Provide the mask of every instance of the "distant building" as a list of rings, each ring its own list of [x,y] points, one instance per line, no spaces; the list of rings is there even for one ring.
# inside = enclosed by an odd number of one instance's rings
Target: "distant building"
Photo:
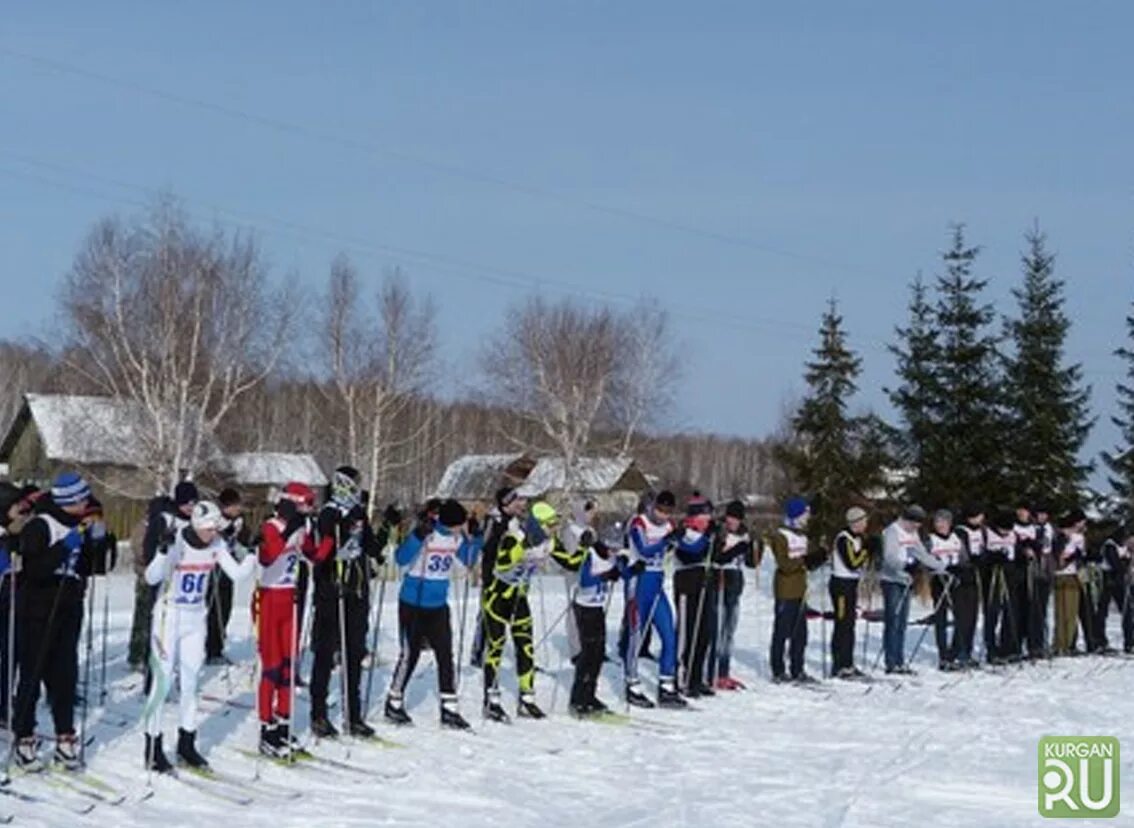
[[[435,496],[444,499],[456,499],[467,505],[481,505],[487,507],[493,504],[495,492],[503,486],[515,487],[523,483],[536,465],[536,460],[524,454],[490,454],[486,455],[467,455],[454,460],[446,469],[435,491]]]

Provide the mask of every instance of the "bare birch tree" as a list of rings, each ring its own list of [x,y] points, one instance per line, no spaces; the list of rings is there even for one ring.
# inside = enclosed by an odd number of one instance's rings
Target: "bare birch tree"
[[[672,340],[673,336],[668,314],[657,301],[645,299],[622,315],[619,331],[618,357],[609,402],[610,428],[620,433],[616,451],[619,457],[630,457],[636,441],[643,431],[661,424],[661,420],[671,409],[674,402],[674,390],[679,377],[679,367]]]
[[[127,403],[139,425],[123,437],[133,444],[122,448],[152,477],[157,489],[168,490],[183,474],[191,476],[209,460],[211,436],[237,400],[271,373],[284,347],[295,306],[288,293],[271,287],[255,240],[217,230],[207,234],[192,227],[172,199],[159,203],[146,217],[127,224],[114,218],[101,221],[89,236],[62,285],[61,305],[68,327],[67,365],[101,393]]]
[[[574,489],[579,458],[590,445],[596,429],[610,407],[609,396],[618,374],[621,340],[618,315],[605,307],[588,308],[569,300],[552,303],[535,297],[508,314],[508,324],[489,340],[482,356],[482,369],[493,401],[535,424],[564,464],[567,489]],[[540,448],[515,440],[524,449]]]

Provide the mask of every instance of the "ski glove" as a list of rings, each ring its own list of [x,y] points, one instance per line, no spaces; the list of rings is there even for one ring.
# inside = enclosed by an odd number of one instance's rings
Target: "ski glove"
[[[596,542],[596,536],[594,530],[588,528],[583,531],[579,539],[579,545],[584,548],[588,548],[594,546]]]
[[[383,515],[383,519],[386,524],[390,526],[395,526],[401,523],[403,516],[402,512],[397,508],[396,504],[392,503],[385,508]]]
[[[414,536],[423,542],[433,530],[433,521],[426,515],[421,515],[419,520],[413,531]]]

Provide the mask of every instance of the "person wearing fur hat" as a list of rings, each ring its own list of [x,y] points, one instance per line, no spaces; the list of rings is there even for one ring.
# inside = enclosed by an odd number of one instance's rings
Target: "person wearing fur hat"
[[[923,508],[914,503],[903,509],[899,517],[884,529],[882,566],[879,575],[884,600],[884,644],[886,674],[911,674],[915,672],[906,663],[905,641],[909,610],[909,598],[913,574],[920,566],[932,573],[944,572],[946,566],[926,550],[919,531],[927,516]]]
[[[705,664],[709,647],[709,634],[716,628],[716,602],[707,600],[706,584],[708,579],[707,564],[711,564],[711,544],[716,531],[712,520],[712,503],[696,491],[689,497],[675,548],[676,564],[673,577],[673,589],[676,608],[679,644],[679,686],[688,697],[711,696],[715,693],[705,681]]]
[[[19,548],[19,587],[16,594],[16,659],[19,672],[14,706],[14,731],[13,760],[26,770],[41,767],[38,739],[35,735],[36,711],[42,685],[49,699],[56,738],[54,760],[68,769],[78,769],[82,762],[79,742],[74,729],[74,713],[78,672],[78,645],[83,613],[85,579],[93,571],[95,548],[83,524],[92,495],[88,483],[75,472],[61,473],[52,484],[50,496],[37,502],[35,514],[22,529]]]
[[[788,680],[784,662],[785,648],[789,647],[790,679],[800,683],[810,683],[815,681],[805,670],[805,655],[808,636],[805,608],[808,589],[808,572],[821,567],[827,558],[827,553],[811,543],[806,533],[810,515],[810,505],[801,497],[793,497],[785,503],[783,525],[766,536],[766,542],[775,557],[776,569],[773,583],[774,603],[774,617],[769,661],[775,682],[783,682]]]
[[[846,526],[835,538],[831,575],[828,586],[834,613],[833,633],[831,641],[832,669],[835,676],[842,679],[861,679],[866,675],[854,665],[855,626],[857,621],[857,601],[861,576],[870,556],[864,540],[868,519],[867,511],[856,506],[848,509],[845,514]]]
[[[1079,509],[1075,509],[1059,520],[1052,546],[1052,552],[1055,568],[1054,589],[1055,619],[1053,656],[1078,655],[1075,644],[1078,622],[1081,587],[1079,576],[1079,568],[1086,555],[1086,515]]]
[[[412,721],[405,708],[404,693],[424,646],[428,644],[435,656],[440,700],[440,718],[442,726],[455,729],[468,729],[469,725],[458,710],[448,592],[454,565],[459,564],[467,570],[475,564],[483,544],[483,537],[479,525],[457,501],[449,499],[439,504],[435,521],[427,511],[421,514],[415,527],[396,549],[395,560],[404,573],[399,595],[399,635],[401,647],[385,703],[385,718],[393,724],[408,726]]]
[[[484,534],[484,545],[480,560],[480,582],[483,588],[491,582],[498,548],[506,532],[519,526],[528,510],[528,500],[514,488],[505,486],[496,490],[494,499],[495,504],[487,516]],[[485,644],[483,609],[478,609],[470,662],[474,668],[482,668]]]
[[[731,657],[735,635],[739,622],[740,599],[744,586],[744,566],[754,567],[758,565],[758,554],[755,550],[745,522],[745,506],[740,500],[733,500],[727,504],[724,518],[713,539],[712,564],[706,599],[717,608],[713,616],[716,623],[709,631],[709,647],[708,660],[710,685],[716,690],[733,691],[744,689],[744,685],[731,675]]]
[[[523,718],[542,719],[545,715],[536,702],[534,684],[535,679],[533,621],[528,595],[533,576],[547,561],[553,561],[567,571],[577,572],[583,558],[583,551],[568,552],[558,537],[558,514],[551,505],[543,501],[533,503],[524,521],[506,532],[499,545],[491,580],[482,593],[486,646],[484,665],[484,715],[493,721],[508,722],[508,716],[500,703],[499,672],[506,640],[510,632],[514,647],[518,688],[517,715]]]
[[[313,661],[310,686],[312,733],[321,738],[334,738],[339,735],[327,717],[327,698],[331,672],[338,658],[341,682],[345,683],[345,705],[343,726],[351,735],[364,738],[372,737],[375,731],[364,720],[365,712],[361,708],[360,683],[369,617],[371,561],[380,566],[385,560],[383,553],[390,533],[400,520],[400,513],[391,505],[383,514],[383,523],[376,531],[368,520],[358,469],[341,465],[333,474],[329,501],[320,510],[316,523],[317,563],[311,568],[314,591],[312,634]]]

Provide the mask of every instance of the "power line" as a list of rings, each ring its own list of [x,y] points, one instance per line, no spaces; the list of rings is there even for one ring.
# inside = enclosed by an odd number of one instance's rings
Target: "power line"
[[[633,304],[642,297],[591,288],[514,269],[505,268],[409,247],[368,240],[271,216],[236,210],[222,206],[197,202],[198,214],[202,207],[214,214],[229,217],[223,223],[271,232],[271,226],[290,234],[329,243],[339,249],[346,248],[372,255],[396,256],[459,273],[462,277],[512,287],[552,289],[569,296],[579,296],[599,301]],[[0,171],[80,194],[143,209],[162,195],[160,191],[125,182],[77,168],[45,161],[0,148],[0,152],[18,163],[65,176],[86,178],[101,185],[141,195],[144,199],[112,195],[67,181],[9,168]],[[813,326],[769,317],[739,316],[727,310],[700,311],[683,309],[671,315],[699,322],[712,322],[755,332],[762,327],[772,327],[799,334],[813,334]],[[187,205],[193,206],[192,200],[180,199]]]
[[[260,114],[217,102],[169,91],[135,81],[84,68],[77,65],[25,52],[0,44],[0,53],[58,73],[124,89],[168,102],[251,123],[280,133],[291,134],[365,154],[376,154],[443,174],[505,189],[533,198],[551,201],[704,239],[743,248],[786,259],[819,266],[831,270],[859,275],[875,275],[876,270],[808,254],[738,235],[696,226],[670,219],[580,198],[574,198],[555,191],[456,164],[441,162],[402,150],[340,134],[314,129],[303,124]]]

